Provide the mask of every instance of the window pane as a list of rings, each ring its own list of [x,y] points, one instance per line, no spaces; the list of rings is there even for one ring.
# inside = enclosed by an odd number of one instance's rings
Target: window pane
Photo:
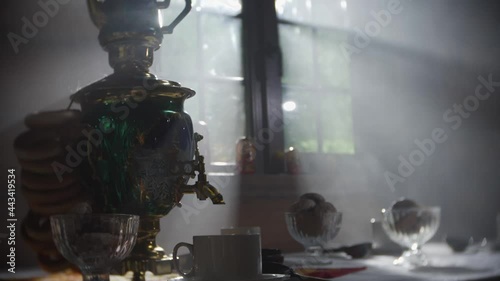
[[[205,122],[207,123],[208,131],[208,140],[210,143],[210,162],[224,162],[235,163],[235,149],[237,140],[241,137],[245,135],[245,116],[243,86],[238,83],[211,83],[203,90],[204,100]]]
[[[312,3],[312,10],[311,23],[315,25],[326,27],[336,28],[341,29],[348,27],[348,20],[346,11],[348,7],[348,1],[344,0],[313,0]]]
[[[315,93],[300,91],[289,89],[283,89],[284,115],[284,120],[285,128],[284,132],[285,138],[285,148],[294,147],[300,152],[318,152],[318,134],[317,129],[318,119],[317,121],[318,104],[316,99],[312,98]]]
[[[238,15],[241,11],[241,0],[216,0],[218,1],[210,0],[202,0],[200,1],[196,1],[200,3],[196,6],[201,8],[196,10],[199,11],[199,10],[204,11],[217,13],[220,13],[228,15]]]
[[[243,74],[241,46],[241,19],[227,15],[241,12],[241,5],[239,0],[199,0],[193,3],[193,11],[177,26],[172,35],[165,35],[163,45],[156,55],[155,64],[152,71],[163,78],[176,81],[196,91],[197,95],[185,101],[185,109],[192,117],[195,130],[206,137],[200,144],[201,152],[205,155],[207,163],[214,162],[235,162],[235,142],[245,134],[245,115],[243,86],[238,82],[234,82],[226,77],[242,79]],[[162,11],[164,24],[170,23],[183,8],[184,1],[174,0],[169,9]]]
[[[275,4],[278,17],[282,22],[279,27],[280,44],[283,56],[283,105],[285,124],[285,147],[292,146],[302,153],[354,153],[354,146],[352,124],[352,111],[351,98],[349,93],[350,85],[350,59],[343,53],[342,46],[347,40],[347,32],[343,31],[348,25],[346,0],[276,0]]]
[[[211,13],[215,13],[225,15],[235,16],[241,13],[241,0],[192,0],[192,13],[197,12]],[[171,0],[171,3],[168,9],[175,10],[178,15],[185,5],[185,0]]]
[[[284,99],[285,141],[285,147],[294,147],[300,152],[314,153],[318,152],[331,153],[354,154],[354,142],[352,133],[353,129],[352,122],[351,98],[350,94],[323,93],[311,90],[284,89]]]
[[[331,153],[354,154],[355,150],[353,137],[352,112],[351,96],[347,94],[326,93],[322,98],[318,100],[320,105],[322,132],[323,152],[327,153]]]
[[[314,71],[313,66],[313,41],[312,30],[309,28],[283,24],[279,24],[279,36],[283,57],[283,73],[282,82],[288,84],[313,84],[313,75]]]
[[[279,19],[305,24],[341,29],[347,28],[349,24],[347,14],[348,2],[344,0],[275,0],[276,11]]]
[[[201,16],[201,26],[203,61],[206,75],[214,76],[233,77],[243,77],[241,58],[241,20],[229,17],[206,14]]]
[[[311,20],[312,8],[312,0],[276,0],[275,3],[276,12],[279,19],[283,19],[303,23],[310,23],[312,19]]]
[[[347,34],[340,32],[331,31],[322,29],[317,31],[315,35],[315,39],[317,43],[317,75],[318,83],[325,87],[345,89],[346,90],[350,88],[350,69],[349,71],[350,60],[348,56],[346,56],[342,50],[342,44],[347,42]]]
[[[184,78],[197,72],[199,43],[197,34],[196,25],[197,18],[195,13],[189,13],[183,21],[179,23],[174,30],[173,34],[165,35],[163,41],[161,48],[157,51],[155,53],[154,71],[163,78],[180,82]],[[169,22],[176,16],[178,11],[170,8],[163,11],[163,16],[164,22]]]

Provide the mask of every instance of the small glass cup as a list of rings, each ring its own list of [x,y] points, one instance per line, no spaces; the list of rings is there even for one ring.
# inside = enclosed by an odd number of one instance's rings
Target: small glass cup
[[[421,247],[435,235],[440,223],[440,207],[412,207],[403,209],[389,210],[384,213],[383,228],[387,235],[396,243],[408,249],[398,258],[393,263],[396,265],[411,266],[424,266],[428,265],[428,261],[426,257],[421,251]]]
[[[50,217],[53,239],[58,250],[66,259],[80,268],[83,276],[83,281],[109,281],[109,273],[112,266],[127,257],[135,245],[139,223],[139,217],[134,215],[116,214],[66,214],[62,215],[55,215]]]
[[[295,213],[289,212],[285,213],[286,224],[291,237],[304,246],[308,257],[305,261],[306,263],[314,265],[321,265],[330,264],[332,261],[324,256],[324,250],[328,245],[337,235],[340,229],[342,220],[342,212],[330,211],[318,214],[310,212],[299,212]]]

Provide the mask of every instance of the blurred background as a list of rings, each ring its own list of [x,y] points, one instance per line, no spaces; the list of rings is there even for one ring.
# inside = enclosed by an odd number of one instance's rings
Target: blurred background
[[[186,109],[195,121],[197,130],[206,136],[203,148],[210,161],[210,180],[225,196],[226,206],[215,206],[185,195],[182,208],[176,208],[162,220],[162,231],[158,237],[158,243],[170,252],[174,244],[196,234],[211,234],[226,226],[262,226],[263,246],[292,251],[301,248],[287,233],[283,213],[304,192],[319,192],[344,213],[343,227],[335,241],[340,244],[351,244],[370,240],[370,218],[380,218],[380,210],[401,196],[413,198],[423,205],[437,205],[442,207],[442,221],[436,240],[447,234],[490,238],[495,237],[495,215],[500,212],[499,164],[500,160],[500,106],[497,92],[500,88],[500,21],[497,1],[365,0],[193,0],[193,10],[171,35],[165,36],[162,48],[155,53],[155,63],[151,71],[162,78],[176,81],[197,91],[197,95],[186,102]],[[1,169],[16,168],[18,178],[21,172],[12,148],[14,138],[25,129],[22,119],[31,112],[67,108],[70,94],[111,73],[107,58],[97,41],[98,32],[89,19],[85,1],[57,1],[59,10],[50,15],[42,8],[43,4],[57,0],[23,1],[5,0],[1,10],[0,79],[3,91],[0,114]],[[257,172],[241,176],[235,173],[236,143],[241,136],[251,136],[257,144]],[[299,152],[301,174],[285,174],[282,154],[291,147]],[[16,243],[19,267],[35,265],[35,258],[18,234]],[[172,1],[172,7],[162,13],[165,22],[169,22],[182,7],[182,1]],[[19,220],[25,216],[27,207],[18,189],[16,211]],[[0,219],[5,224],[7,213],[7,184],[4,186]],[[0,252],[7,253],[7,242],[1,235]],[[35,29],[26,34],[26,22],[36,24]],[[4,227],[0,234],[8,233]]]

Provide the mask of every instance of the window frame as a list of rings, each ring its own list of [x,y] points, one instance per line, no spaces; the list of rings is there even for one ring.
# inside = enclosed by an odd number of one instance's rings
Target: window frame
[[[262,1],[242,0],[243,51],[244,57],[243,61],[245,81],[246,107],[247,122],[246,126],[247,136],[253,139],[257,147],[256,161],[257,173],[280,173],[284,171],[284,163],[282,155],[284,151],[284,127],[282,105],[282,89],[281,85],[282,67],[282,56],[279,44],[278,29],[278,24],[274,1]]]
[[[264,174],[275,174],[285,172],[284,154],[285,150],[284,121],[284,113],[282,108],[283,98],[283,88],[296,87],[296,85],[282,83],[283,68],[282,55],[279,39],[279,24],[287,24],[295,26],[311,28],[313,32],[317,33],[319,29],[326,29],[345,33],[348,39],[350,34],[349,30],[315,26],[305,23],[294,22],[278,18],[274,0],[261,1],[249,0],[242,0],[242,39],[245,93],[246,121],[246,135],[256,142],[257,150],[256,161],[257,173]],[[328,159],[333,156],[338,160],[354,158],[356,154],[324,153],[320,140],[318,140],[319,149],[317,153],[300,153],[309,161],[317,161],[321,163],[325,163],[324,159]],[[319,85],[309,88],[315,90],[339,92],[337,94],[347,94],[350,90],[339,88],[335,89]],[[353,135],[354,146],[356,146],[355,140]],[[317,58],[313,61],[317,64]]]
[[[241,20],[242,77],[231,77],[211,76],[204,73],[196,79],[197,88],[204,89],[205,85],[213,82],[243,85],[245,108],[245,135],[253,140],[256,145],[256,174],[277,174],[286,172],[284,154],[286,149],[285,145],[283,101],[283,93],[285,89],[295,89],[308,90],[322,95],[327,91],[336,94],[343,95],[350,91],[343,88],[337,88],[320,85],[314,81],[308,86],[282,82],[283,70],[283,64],[279,33],[279,25],[283,24],[311,29],[315,36],[319,30],[331,30],[335,32],[345,32],[349,38],[350,31],[344,29],[319,26],[278,18],[274,0],[241,0],[241,13],[230,15],[213,11],[203,11],[196,15],[196,29],[198,42],[202,42],[203,34],[201,28],[201,13],[216,15]],[[318,152],[313,153],[301,152],[301,156],[308,162],[315,161],[320,163],[334,155],[336,159],[351,158],[352,154],[328,153],[323,152],[321,133],[318,128]],[[206,165],[209,173],[235,173],[237,167],[235,162],[225,163],[212,161]],[[202,53],[202,46],[198,43],[196,59],[199,65],[203,67],[205,63]],[[205,116],[204,95],[199,95],[199,116]],[[318,58],[314,53],[313,64],[318,65]],[[317,43],[313,43],[313,52],[317,52]],[[186,79],[193,79],[187,75]],[[236,149],[236,139],[235,147],[230,149]]]
[[[289,89],[295,91],[299,90],[305,92],[315,93],[315,99],[321,99],[333,96],[348,96],[352,98],[350,88],[345,88],[325,85],[321,83],[321,80],[317,78],[319,75],[318,68],[319,70],[318,42],[315,40],[320,32],[326,31],[345,34],[346,36],[350,35],[347,31],[343,29],[320,26],[300,22],[296,22],[284,19],[278,19],[278,24],[305,29],[310,29],[313,40],[312,41],[312,80],[310,84],[304,85],[282,82],[282,89]],[[334,153],[324,152],[324,145],[325,137],[323,136],[323,132],[324,116],[317,110],[315,115],[317,127],[316,131],[318,150],[317,152],[303,152],[300,154],[306,154],[310,158],[324,158],[315,155],[329,154],[340,155],[345,155],[349,153]]]

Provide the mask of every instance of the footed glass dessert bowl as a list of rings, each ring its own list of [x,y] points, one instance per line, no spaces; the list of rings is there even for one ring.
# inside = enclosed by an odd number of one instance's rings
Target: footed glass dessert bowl
[[[385,212],[384,216],[384,220],[382,224],[384,230],[390,239],[408,249],[402,255],[393,262],[396,265],[401,265],[411,267],[425,266],[429,264],[428,260],[421,250],[421,247],[435,235],[440,223],[440,207],[413,206],[413,207],[393,209]]]
[[[58,250],[66,259],[80,268],[83,276],[83,281],[109,281],[109,274],[111,267],[128,256],[136,243],[137,233],[139,225],[139,217],[135,215],[109,214],[66,214],[64,215],[55,215],[50,217],[53,239]]]
[[[331,259],[324,256],[324,250],[332,241],[337,235],[340,229],[342,221],[342,213],[337,211],[335,207],[324,199],[321,195],[313,193],[308,193],[301,196],[299,200],[291,206],[290,211],[285,213],[285,219],[288,231],[294,240],[300,243],[304,246],[308,256],[304,262],[313,265],[322,265],[331,263]]]

